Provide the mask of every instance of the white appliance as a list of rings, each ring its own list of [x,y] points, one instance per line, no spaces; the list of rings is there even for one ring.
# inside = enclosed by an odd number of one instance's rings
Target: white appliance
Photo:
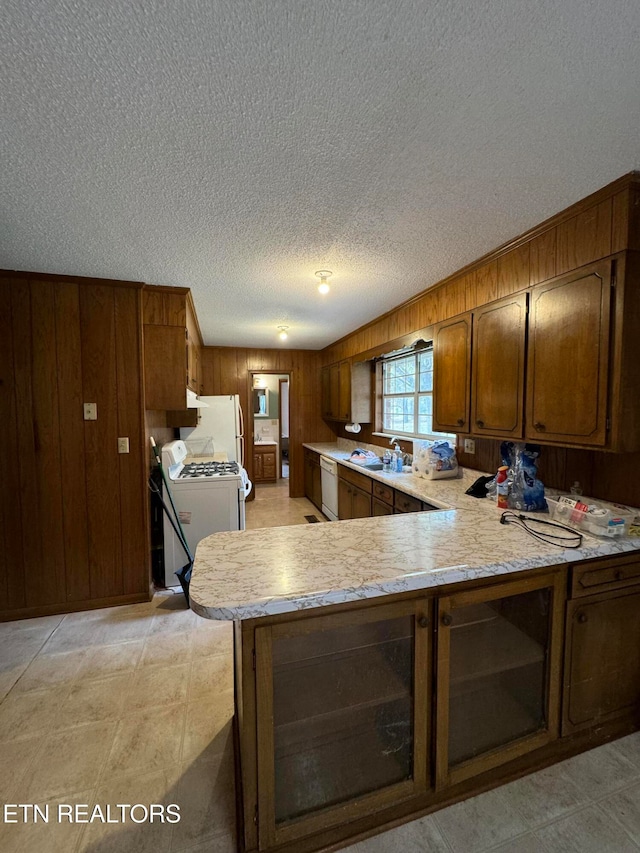
[[[180,439],[190,442],[198,440],[206,444],[207,440],[211,440],[213,447],[208,454],[226,452],[228,460],[238,462],[240,466],[244,467],[244,419],[238,395],[227,395],[223,396],[203,396],[198,399],[207,406],[199,409],[197,427],[180,428]]]
[[[331,521],[338,521],[338,487],[337,462],[329,457],[321,455],[320,457],[322,500],[322,512]]]
[[[162,449],[162,463],[187,542],[193,556],[200,540],[216,532],[245,529],[245,500],[252,487],[245,470],[235,461],[229,463],[199,460],[185,464],[187,449],[183,440],[176,440],[164,445]],[[176,586],[180,583],[174,573],[188,563],[188,558],[166,515],[164,521],[164,557],[166,586]],[[169,505],[168,495],[164,494],[164,500]]]

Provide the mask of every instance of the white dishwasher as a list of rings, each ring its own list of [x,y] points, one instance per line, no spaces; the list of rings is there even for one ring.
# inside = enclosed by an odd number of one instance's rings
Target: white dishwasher
[[[322,512],[330,521],[334,521],[338,520],[338,487],[337,462],[329,457],[321,455],[320,458],[321,476],[322,498]]]

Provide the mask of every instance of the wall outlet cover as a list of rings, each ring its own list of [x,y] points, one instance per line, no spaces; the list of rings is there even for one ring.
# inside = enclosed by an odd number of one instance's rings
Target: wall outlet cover
[[[472,439],[464,439],[464,452],[470,454],[475,454],[475,441]]]

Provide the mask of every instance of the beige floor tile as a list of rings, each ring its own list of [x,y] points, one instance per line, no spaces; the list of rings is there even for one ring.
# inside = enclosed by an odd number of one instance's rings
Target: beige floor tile
[[[55,728],[60,731],[80,725],[118,719],[122,712],[122,708],[126,693],[132,678],[131,674],[123,674],[97,680],[82,680],[74,684],[60,709],[58,718],[54,724]]]
[[[52,722],[58,719],[61,706],[69,690],[51,689],[44,690],[32,691],[20,694],[13,691],[5,698],[0,706],[0,742],[24,740],[51,732]]]
[[[189,687],[189,702],[209,695],[213,702],[217,695],[226,691],[233,690],[234,682],[233,660],[232,655],[216,655],[195,659],[191,665],[191,675]]]
[[[545,827],[536,830],[535,834],[550,851],[565,853],[615,853],[637,853],[638,849],[629,836],[614,820],[603,813],[597,805],[590,805],[584,809]]]
[[[102,623],[99,634],[100,640],[99,645],[113,644],[138,640],[144,640],[149,633],[154,618],[153,614],[150,610],[149,612],[136,615],[130,615],[111,619]]]
[[[0,702],[7,696],[22,675],[26,670],[30,662],[25,661],[25,662],[11,666],[6,666],[0,673]]]
[[[613,795],[600,801],[599,806],[608,814],[612,816],[621,824],[640,847],[640,783],[630,788],[617,792]]]
[[[112,744],[116,729],[115,721],[84,726],[45,738],[37,755],[22,780],[20,787],[22,802],[35,803],[72,791],[93,789],[97,781]]]
[[[78,674],[87,654],[86,650],[82,649],[74,651],[48,655],[40,655],[30,664],[16,684],[14,690],[18,692],[66,686],[70,688],[73,681]]]
[[[501,795],[500,790],[495,790],[454,805],[436,813],[434,817],[438,827],[455,853],[472,853],[488,849],[492,846],[496,846],[526,832],[528,828],[523,819],[515,809],[511,808]]]
[[[33,619],[16,620],[0,623],[0,638],[4,641],[8,636],[17,634],[34,636],[37,635],[44,641],[52,632],[64,619],[64,615],[55,615],[53,616],[38,617]]]
[[[112,675],[121,675],[127,673],[131,673],[139,662],[145,643],[143,639],[120,643],[114,645],[98,646],[89,649],[82,664],[80,672],[81,677],[88,680],[103,678]]]
[[[228,691],[218,695],[217,701],[213,703],[209,698],[188,703],[182,758],[184,762],[191,762],[197,760],[205,760],[225,751],[232,738],[233,692]]]
[[[153,666],[169,666],[183,663],[191,659],[193,637],[195,633],[195,629],[191,631],[184,631],[179,633],[167,632],[155,633],[146,639],[140,661],[140,667]]]
[[[599,799],[616,790],[630,785],[636,780],[640,781],[640,768],[627,759],[615,742],[611,742],[594,750],[578,755],[564,762],[563,769],[575,785],[592,799]]]
[[[490,853],[563,853],[559,850],[551,851],[532,833],[528,833],[491,849]]]
[[[134,771],[142,773],[163,769],[179,764],[185,721],[186,705],[173,705],[168,707],[147,709],[123,718],[119,721],[113,746],[105,767],[106,774],[120,775]]]
[[[231,747],[212,761],[185,763],[182,767],[182,774],[177,786],[176,802],[180,805],[181,821],[173,827],[172,851],[187,849],[205,838],[218,835],[228,838],[233,836],[235,819],[235,799],[233,759]]]
[[[42,654],[52,654],[86,649],[103,643],[101,636],[101,626],[99,620],[94,620],[71,623],[65,619],[58,629],[50,636],[43,649]]]
[[[86,827],[80,846],[80,851],[100,853],[164,853],[170,849],[173,826],[156,811],[151,820],[151,813],[147,811],[147,821],[140,823],[135,822],[145,818],[145,811],[141,808],[122,811],[117,808],[118,804],[134,805],[139,804],[149,809],[151,804],[164,807],[168,804],[177,802],[177,781],[180,775],[179,767],[144,773],[133,773],[122,776],[107,778],[99,784],[94,793],[91,803],[100,805],[103,813],[107,815],[107,806],[111,806],[111,815],[122,823],[94,823]]]
[[[206,657],[223,655],[233,658],[233,640],[231,632],[226,630],[216,630],[217,627],[225,624],[202,618],[200,619],[205,625],[204,629],[194,632],[191,637],[191,656],[194,662]],[[207,630],[207,626],[212,626],[213,630]]]
[[[640,769],[640,732],[636,732],[616,741],[614,745],[616,750]]]
[[[501,788],[501,792],[508,804],[522,815],[531,829],[552,821],[584,806],[588,800],[587,795],[577,787],[571,779],[563,770],[561,765],[556,765],[520,779]]]
[[[179,703],[186,701],[189,687],[190,663],[185,663],[181,665],[168,667],[148,667],[138,669],[127,690],[122,711],[123,715],[129,715],[140,709]]]
[[[20,741],[11,741],[0,743],[0,804],[10,802],[16,802],[21,782],[41,748],[46,734]]]
[[[444,839],[432,816],[424,818],[405,824],[397,828],[370,838],[346,849],[343,853],[400,853],[426,853],[450,853],[450,848]]]
[[[70,853],[75,850],[84,828],[83,824],[71,823],[66,820],[58,821],[58,804],[90,803],[91,791],[84,791],[60,797],[38,804],[43,811],[47,806],[49,819],[46,823],[39,819],[35,822],[12,824],[0,824],[0,850],[4,853]]]

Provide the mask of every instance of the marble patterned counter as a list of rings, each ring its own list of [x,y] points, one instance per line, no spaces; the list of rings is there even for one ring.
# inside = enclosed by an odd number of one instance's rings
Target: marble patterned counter
[[[206,619],[241,620],[422,589],[632,551],[640,551],[640,538],[602,539],[585,536],[580,549],[564,549],[536,541],[519,528],[500,524],[501,511],[490,500],[476,499],[463,493],[480,473],[468,470],[460,480],[426,481],[409,474],[390,475],[379,472],[364,472],[373,477],[430,503],[452,509],[336,522],[213,534],[198,544],[190,589],[191,608]],[[343,461],[350,454],[334,445],[306,444],[309,448]],[[362,472],[362,467],[348,463],[349,467]]]

